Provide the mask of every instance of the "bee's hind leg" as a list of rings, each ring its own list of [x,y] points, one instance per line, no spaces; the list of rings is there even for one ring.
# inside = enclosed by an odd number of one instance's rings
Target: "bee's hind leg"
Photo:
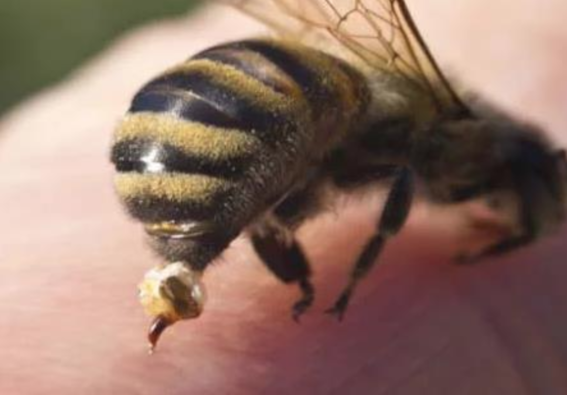
[[[410,170],[405,168],[400,168],[396,171],[391,189],[386,199],[383,211],[379,220],[376,233],[370,239],[366,244],[362,252],[359,256],[351,273],[349,282],[331,309],[325,311],[329,314],[336,316],[338,320],[342,320],[348,306],[349,301],[359,281],[366,276],[375,263],[387,239],[396,234],[401,229],[405,222],[410,211],[412,200],[414,187],[413,176]]]
[[[314,289],[309,279],[311,273],[308,261],[299,244],[292,235],[276,226],[269,223],[264,223],[261,227],[252,232],[251,237],[252,244],[256,252],[263,262],[278,279],[285,283],[297,283],[301,292],[301,298],[292,306],[292,316],[295,321],[299,321],[299,317],[311,306],[314,300]]]

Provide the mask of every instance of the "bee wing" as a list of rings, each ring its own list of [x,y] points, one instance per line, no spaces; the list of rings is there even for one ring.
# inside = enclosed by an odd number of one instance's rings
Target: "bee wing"
[[[329,39],[336,41],[355,56],[372,68],[392,72],[396,72],[412,83],[429,92],[440,113],[469,114],[469,110],[452,88],[435,61],[419,32],[404,0],[217,0],[223,3],[227,3],[252,16],[284,36],[300,40],[307,35]]]

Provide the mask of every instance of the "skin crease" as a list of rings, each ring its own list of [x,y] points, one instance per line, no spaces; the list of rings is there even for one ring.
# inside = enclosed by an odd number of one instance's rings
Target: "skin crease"
[[[280,285],[261,265],[246,242],[238,239],[205,277],[210,297],[202,318],[177,325],[165,334],[156,354],[148,358],[144,334],[149,323],[137,303],[136,286],[145,271],[159,262],[144,245],[142,228],[125,217],[112,191],[108,152],[111,130],[126,108],[131,95],[144,81],[193,52],[223,40],[247,36],[258,28],[230,11],[203,11],[194,17],[159,23],[132,33],[60,85],[23,104],[0,122],[1,207],[4,228],[0,242],[0,337],[3,341],[0,363],[0,394],[82,393],[158,394],[300,394],[567,394],[567,306],[565,229],[512,255],[468,267],[451,266],[449,257],[456,251],[483,240],[465,225],[474,207],[451,210],[416,205],[404,232],[389,244],[378,267],[360,287],[342,325],[323,314],[343,286],[351,263],[371,229],[381,204],[379,196],[353,200],[301,230],[300,237],[314,266],[317,303],[298,326],[290,319],[289,310],[298,290]],[[466,82],[507,109],[542,124],[558,142],[567,143],[567,70],[567,31],[562,20],[567,10],[564,0],[505,0],[487,7],[485,2],[429,0],[411,8],[435,54]]]

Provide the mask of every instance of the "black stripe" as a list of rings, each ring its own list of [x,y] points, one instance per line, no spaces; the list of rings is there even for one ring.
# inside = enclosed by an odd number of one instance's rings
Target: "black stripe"
[[[298,56],[289,52],[282,48],[276,46],[268,41],[263,41],[247,40],[233,43],[233,47],[253,51],[261,55],[268,60],[275,66],[284,72],[300,86],[304,93],[310,100],[313,106],[319,107],[333,99],[333,93],[322,81],[322,76],[317,71],[310,68],[301,61]]]
[[[216,47],[200,53],[192,57],[192,59],[204,59],[209,60],[226,65],[231,66],[238,70],[259,81],[277,92],[284,94],[288,94],[289,90],[278,81],[271,77],[270,73],[265,71],[261,66],[261,62],[252,62],[234,55],[234,48],[228,45],[223,47]],[[251,52],[239,50],[241,52]]]
[[[225,202],[227,197],[227,192],[219,194],[205,204],[193,202],[178,202],[168,199],[143,196],[131,197],[124,202],[129,213],[135,218],[143,222],[178,221],[190,220],[195,221],[201,221],[210,220],[223,209],[223,202]]]
[[[171,239],[154,237],[150,238],[150,244],[158,254],[162,256],[166,261],[171,262],[183,261],[189,263],[194,270],[201,271],[214,261],[214,258],[220,254],[239,233],[227,227],[226,222],[221,226],[217,225],[215,230],[193,239]]]
[[[182,71],[160,77],[149,83],[143,90],[151,90],[157,88],[166,90],[172,88],[190,91],[203,98],[218,108],[222,108],[224,113],[233,119],[238,123],[238,129],[245,131],[252,131],[260,133],[265,132],[272,132],[279,129],[282,124],[288,124],[294,120],[285,114],[278,113],[258,106],[249,99],[241,96],[237,90],[220,85],[212,80],[211,76],[199,71]],[[258,137],[262,138],[261,134]],[[273,135],[268,137],[273,138]]]
[[[144,88],[134,97],[129,113],[148,112],[158,113],[162,112],[173,113],[186,120],[197,122],[207,125],[223,128],[240,128],[242,125],[238,120],[231,117],[225,112],[219,109],[208,102],[196,96],[184,95],[177,94],[174,90],[153,90]]]
[[[152,152],[154,162],[163,165],[163,172],[175,172],[187,174],[198,174],[230,179],[236,179],[245,172],[252,159],[252,155],[248,155],[222,160],[214,160],[207,157],[189,154],[169,144],[162,143],[141,139],[132,139],[119,142],[112,147],[111,158],[118,172],[134,172],[143,173],[148,171],[148,164],[141,159]]]

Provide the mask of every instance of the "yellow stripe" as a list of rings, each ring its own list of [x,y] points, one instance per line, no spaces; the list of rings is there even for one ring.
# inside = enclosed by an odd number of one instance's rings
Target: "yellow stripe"
[[[285,94],[298,98],[303,98],[303,91],[296,81],[295,81],[287,74],[283,72],[276,66],[259,54],[250,50],[230,48],[223,48],[222,53],[227,55],[232,58],[237,59],[246,64],[251,68],[256,69],[266,76],[268,80],[273,82],[275,86]]]
[[[142,113],[129,114],[125,116],[118,126],[115,133],[115,143],[136,138],[144,139],[172,145],[186,153],[200,155],[214,160],[231,159],[256,152],[261,146],[260,141],[251,134],[234,129],[226,129],[183,120],[171,115],[163,113]]]
[[[228,190],[232,184],[226,180],[209,176],[193,174],[177,174],[173,173],[167,174],[118,173],[115,177],[115,185],[118,195],[125,200],[136,198],[145,198],[149,199],[154,198],[168,200],[174,202],[189,202],[197,204],[211,204],[212,200]]]
[[[296,90],[294,96],[290,96],[279,93],[274,90],[260,81],[231,66],[204,59],[199,59],[195,60],[190,60],[167,71],[164,75],[179,74],[195,72],[201,73],[207,77],[213,83],[226,88],[239,96],[248,100],[260,108],[270,111],[275,111],[286,114],[292,113],[298,110],[304,110],[308,109],[307,104],[300,90]]]

